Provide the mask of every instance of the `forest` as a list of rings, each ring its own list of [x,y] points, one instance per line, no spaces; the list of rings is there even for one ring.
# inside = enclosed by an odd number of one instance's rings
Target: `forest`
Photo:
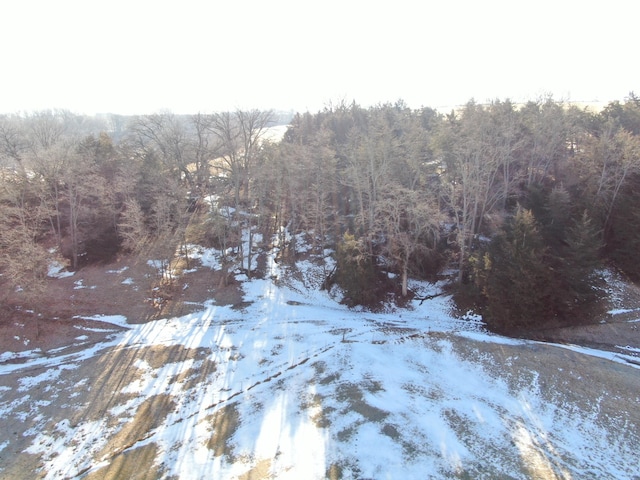
[[[176,252],[191,242],[221,249],[225,275],[240,269],[249,276],[259,274],[250,252],[262,242],[278,242],[281,261],[294,263],[300,255],[295,244],[302,233],[314,250],[333,256],[322,288],[341,288],[345,303],[375,309],[391,298],[401,305],[415,297],[409,286],[409,278],[434,279],[447,272],[458,303],[481,313],[486,324],[495,331],[514,333],[545,327],[585,322],[603,292],[602,267],[617,268],[633,281],[640,281],[640,98],[631,93],[622,101],[613,101],[599,111],[546,98],[520,105],[504,99],[482,104],[473,101],[445,115],[430,108],[411,109],[402,101],[365,108],[344,101],[318,112],[285,116],[259,110],[177,115],[169,112],[133,117],[116,116],[88,117],[61,110],[0,116],[0,304],[11,309],[16,297],[37,309],[52,261],[76,270],[90,264],[110,262],[121,255],[141,255],[170,262]],[[288,125],[281,141],[270,140],[269,132],[274,125]]]

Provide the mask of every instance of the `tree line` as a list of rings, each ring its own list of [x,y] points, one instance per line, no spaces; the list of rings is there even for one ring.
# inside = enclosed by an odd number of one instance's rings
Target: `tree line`
[[[254,238],[277,238],[283,260],[296,260],[296,237],[285,233],[305,233],[316,252],[334,251],[336,270],[329,272],[323,286],[341,285],[347,303],[374,306],[393,292],[399,299],[410,298],[409,277],[432,278],[447,269],[455,272],[456,290],[480,309],[489,325],[501,330],[537,328],[551,321],[574,322],[598,299],[600,266],[610,262],[634,280],[640,280],[640,99],[631,93],[625,100],[612,102],[598,112],[546,98],[518,105],[507,100],[481,104],[472,101],[446,115],[429,108],[411,109],[401,101],[362,109],[357,103],[332,105],[319,112],[294,115],[281,142],[269,142],[267,131],[279,121],[274,113],[254,110],[192,115],[157,114],[127,118],[114,116],[100,121],[58,110],[0,117],[0,233],[2,281],[12,289],[38,293],[52,257],[64,257],[73,270],[91,262],[106,261],[123,252],[143,252],[167,259],[189,237],[222,250],[224,271],[240,267],[252,274],[251,253]]]

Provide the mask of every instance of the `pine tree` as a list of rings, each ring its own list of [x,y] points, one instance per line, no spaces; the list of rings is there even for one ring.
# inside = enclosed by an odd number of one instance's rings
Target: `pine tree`
[[[546,205],[547,212],[544,232],[549,243],[553,246],[558,246],[563,240],[566,234],[567,227],[570,223],[571,213],[571,198],[569,192],[561,185],[553,188],[549,194]]]
[[[505,225],[505,229],[493,239],[478,268],[477,277],[480,281],[487,304],[487,322],[498,330],[506,331],[523,327],[528,328],[536,326],[553,314],[549,307],[552,299],[552,273],[547,264],[546,257],[548,252],[531,211],[520,209],[512,220]]]
[[[356,305],[370,305],[377,302],[375,285],[376,281],[376,271],[371,257],[367,252],[366,246],[353,235],[348,233],[345,233],[341,242],[338,246],[336,253],[337,268],[336,271],[336,283],[341,287],[344,292],[346,303]]]
[[[613,259],[617,266],[635,281],[640,281],[640,175],[633,175],[621,193],[620,200],[612,215],[611,228],[607,236],[606,253]]]
[[[591,220],[586,212],[567,229],[566,242],[567,246],[564,255],[564,262],[563,275],[572,304],[571,310],[579,306],[584,306],[597,300],[599,296],[596,286],[599,278],[596,272],[600,265],[599,254],[601,246],[600,233]]]

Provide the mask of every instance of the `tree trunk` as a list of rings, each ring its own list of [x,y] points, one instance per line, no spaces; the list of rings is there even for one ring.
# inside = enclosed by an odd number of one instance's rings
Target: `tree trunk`
[[[405,260],[402,271],[402,297],[406,297],[408,293],[408,261]]]
[[[253,235],[251,221],[249,221],[249,227],[248,225],[249,230],[248,234],[247,265],[247,276],[250,280],[251,276],[251,261],[252,251]]]

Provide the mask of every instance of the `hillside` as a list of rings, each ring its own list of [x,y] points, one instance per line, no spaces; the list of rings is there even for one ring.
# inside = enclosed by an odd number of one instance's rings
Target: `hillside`
[[[180,273],[160,304],[143,301],[154,292],[155,264],[124,259],[116,265],[86,268],[69,277],[49,279],[56,301],[48,304],[61,318],[41,318],[39,338],[29,337],[29,313],[16,323],[3,319],[3,342],[10,341],[0,359],[0,430],[7,433],[0,442],[0,478],[142,478],[219,479],[316,478],[637,478],[637,452],[640,445],[638,338],[638,300],[633,287],[612,276],[609,280],[611,305],[602,326],[620,334],[619,339],[592,332],[583,346],[510,339],[487,333],[476,316],[453,316],[451,299],[443,295],[405,309],[389,306],[383,314],[348,308],[319,288],[323,276],[314,256],[302,253],[295,267],[275,262],[275,251],[263,250],[259,258],[260,279],[237,273],[227,287],[219,287],[218,251],[193,247],[190,268]],[[440,285],[414,282],[412,288],[423,295],[440,292]],[[572,330],[563,333],[580,341],[586,330]]]

